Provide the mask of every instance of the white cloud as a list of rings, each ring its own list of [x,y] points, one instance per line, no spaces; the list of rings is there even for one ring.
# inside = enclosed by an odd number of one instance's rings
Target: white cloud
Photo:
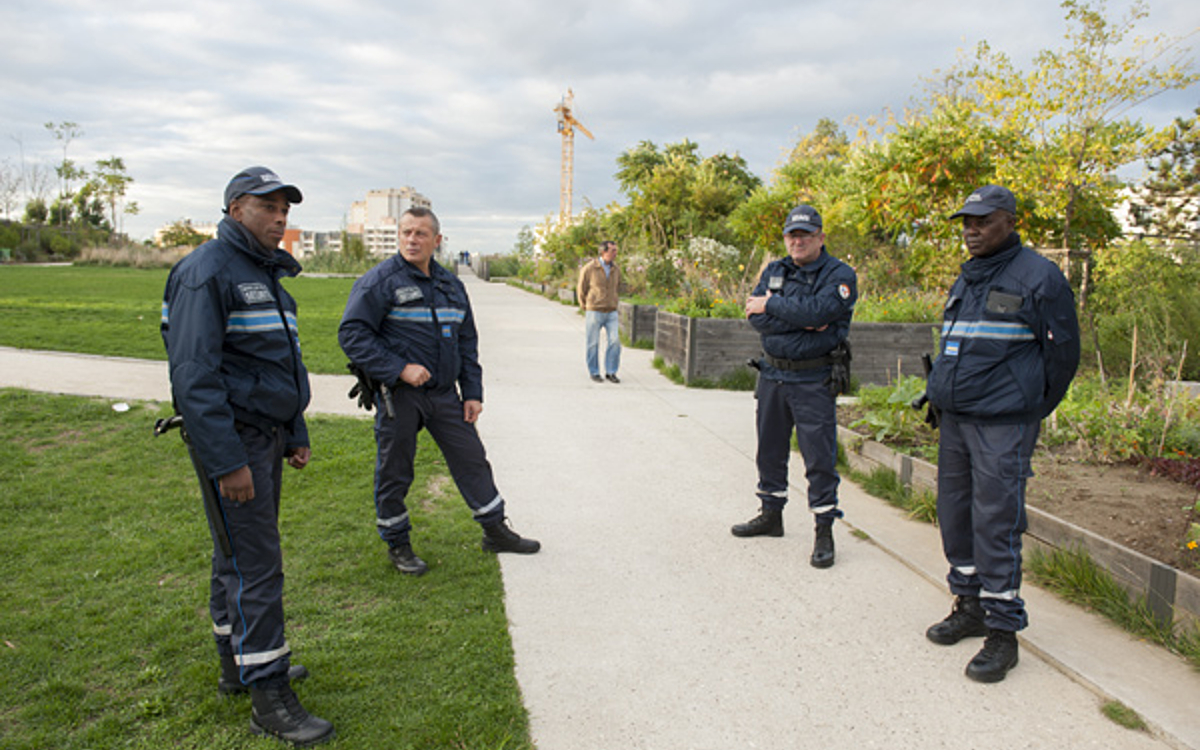
[[[900,110],[919,92],[920,80],[954,63],[957,51],[985,38],[1023,67],[1037,50],[1061,44],[1061,8],[1041,0],[1012,0],[1002,11],[948,0],[804,0],[746,0],[736,5],[716,0],[537,0],[399,3],[382,0],[298,0],[285,5],[254,0],[202,0],[174,8],[143,0],[16,0],[0,28],[0,157],[18,162],[21,142],[26,163],[54,164],[62,152],[42,123],[75,120],[85,130],[68,154],[84,167],[113,154],[125,158],[142,215],[127,218],[125,228],[139,238],[181,216],[201,221],[217,219],[224,182],[246,165],[265,163],[302,188],[306,198],[292,218],[306,228],[337,229],[349,204],[370,189],[411,185],[430,197],[456,247],[488,252],[510,248],[520,227],[558,213],[560,143],[553,108],[569,86],[576,93],[576,113],[597,139],[576,139],[575,207],[602,206],[619,198],[613,176],[617,155],[644,139],[663,144],[690,138],[707,154],[723,151],[741,153],[756,173],[766,179],[793,142],[823,117],[870,116],[888,108]],[[1200,23],[1200,12],[1193,2],[1157,0],[1146,31],[1178,34]],[[1200,102],[1195,88],[1151,101],[1135,114],[1157,124],[1188,113]],[[1129,3],[1112,2],[1114,15]]]

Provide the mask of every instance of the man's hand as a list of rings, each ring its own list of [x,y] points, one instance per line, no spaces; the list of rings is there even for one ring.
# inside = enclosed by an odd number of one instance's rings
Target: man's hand
[[[412,363],[405,366],[400,375],[400,380],[409,385],[415,387],[421,387],[430,379],[431,375],[429,371],[422,365]]]
[[[308,463],[311,457],[311,449],[308,447],[298,447],[289,450],[286,455],[287,462],[292,468],[299,469],[303,469]]]
[[[752,296],[748,298],[745,307],[745,313],[747,317],[757,314],[762,314],[766,312],[766,304],[772,293],[766,295],[762,296]]]
[[[482,403],[477,400],[468,400],[463,403],[464,409],[464,421],[470,424],[476,423],[483,409]]]
[[[228,474],[221,476],[218,480],[219,493],[233,502],[242,503],[252,500],[255,496],[252,473],[248,465],[242,467]]]

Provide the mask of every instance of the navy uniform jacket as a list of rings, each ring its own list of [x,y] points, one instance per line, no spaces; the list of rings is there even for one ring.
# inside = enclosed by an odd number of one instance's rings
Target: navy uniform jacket
[[[303,413],[310,399],[309,376],[302,362],[298,339],[295,301],[280,284],[281,277],[297,275],[301,266],[287,253],[276,248],[265,255],[261,246],[239,223],[227,217],[219,225],[217,238],[205,243],[176,264],[168,276],[162,305],[161,332],[168,355],[173,399],[209,477],[217,478],[247,465],[247,456],[235,429],[235,421],[270,430],[281,426],[286,432],[286,448],[308,447],[308,435]]]
[[[932,404],[963,422],[1007,424],[1042,420],[1063,398],[1080,362],[1079,330],[1073,294],[1058,266],[1022,245],[1018,234],[1011,234],[1008,245],[990,257],[968,259],[950,292],[944,313],[940,351],[928,379],[927,394]]]
[[[482,369],[478,361],[478,338],[468,297],[462,281],[434,261],[430,263],[431,274],[426,275],[398,254],[377,265],[354,283],[338,332],[339,344],[349,359],[378,382],[395,384],[406,365],[413,363],[424,366],[432,376],[423,388],[434,391],[453,389],[457,383],[462,400],[483,400]]]
[[[808,360],[825,356],[848,337],[852,315],[857,298],[857,275],[850,266],[832,256],[822,247],[819,258],[804,266],[798,266],[788,257],[774,261],[764,270],[751,296],[763,296],[773,289],[774,293],[768,300],[765,313],[749,316],[749,322],[761,335],[763,349],[766,354],[779,359]],[[762,374],[772,379],[789,382],[805,382],[825,379],[829,372],[829,367],[810,370],[782,370],[772,367],[766,359],[761,362]]]

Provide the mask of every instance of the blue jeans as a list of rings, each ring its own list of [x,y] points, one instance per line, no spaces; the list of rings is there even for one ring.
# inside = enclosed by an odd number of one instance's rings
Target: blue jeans
[[[605,375],[616,375],[619,368],[621,347],[618,330],[618,311],[602,312],[588,310],[586,314],[586,360],[589,374],[596,377],[600,374],[598,357],[600,334],[601,329],[605,330],[606,339],[605,362]]]

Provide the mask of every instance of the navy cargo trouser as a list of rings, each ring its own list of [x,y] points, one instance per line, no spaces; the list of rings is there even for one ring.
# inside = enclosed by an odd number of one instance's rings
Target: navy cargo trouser
[[[791,435],[794,428],[799,449],[804,460],[808,485],[808,506],[818,523],[831,523],[842,514],[838,507],[837,489],[841,480],[836,470],[837,440],[836,401],[822,381],[791,383],[760,377],[756,395],[758,495],[764,508],[783,508],[788,500],[788,464],[791,452]]]
[[[1010,631],[1022,630],[1028,623],[1021,592],[1022,536],[1026,529],[1025,496],[1026,479],[1032,475],[1030,460],[1040,431],[1040,422],[1007,425],[987,425],[963,422],[944,412],[940,424],[937,511],[944,552],[950,567],[947,579],[952,594],[980,597],[987,627]]]
[[[220,502],[233,553],[226,559],[215,539],[210,594],[210,612],[219,655],[234,657],[242,684],[287,675],[290,651],[284,635],[282,556],[278,526],[282,472],[285,447],[282,429],[267,433],[255,427],[239,424],[236,428],[248,455],[248,464],[253,476],[255,498],[239,504],[222,496]]]
[[[463,403],[454,390],[436,392],[402,387],[392,393],[394,417],[388,417],[385,408],[377,402],[375,428],[377,456],[375,478],[375,499],[377,528],[381,538],[391,546],[408,543],[412,526],[405,500],[414,479],[414,463],[419,430],[426,427],[441,450],[455,484],[479,523],[486,526],[502,521],[505,513],[505,503],[494,483],[492,470],[475,426],[463,420]]]

